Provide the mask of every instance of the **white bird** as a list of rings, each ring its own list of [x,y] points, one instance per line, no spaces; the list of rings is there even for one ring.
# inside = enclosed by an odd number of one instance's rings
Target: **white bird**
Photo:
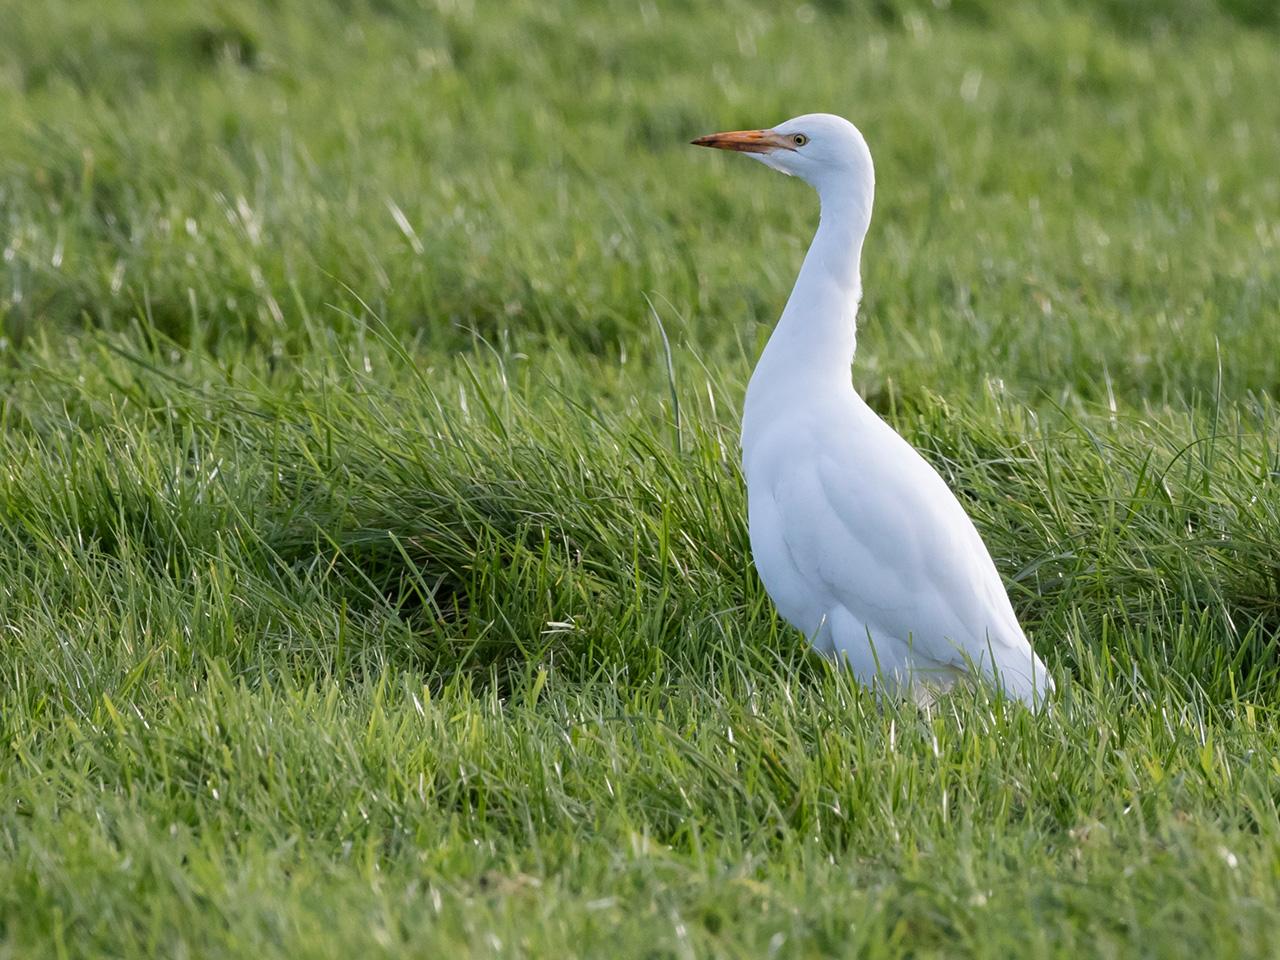
[[[934,468],[863,401],[851,383],[856,314],[861,297],[860,259],[872,212],[874,177],[872,158],[861,132],[847,120],[826,113],[796,117],[771,129],[718,133],[691,141],[698,145],[742,152],[772,168],[807,181],[820,194],[820,223],[787,304],[751,378],[746,395],[741,437],[751,548],[760,577],[783,618],[805,633],[816,650],[851,667],[860,681],[890,696],[909,696],[923,703],[972,672],[996,681],[1009,695],[1035,706],[1053,689],[1052,679],[1026,639],[989,552],[966,512]]]

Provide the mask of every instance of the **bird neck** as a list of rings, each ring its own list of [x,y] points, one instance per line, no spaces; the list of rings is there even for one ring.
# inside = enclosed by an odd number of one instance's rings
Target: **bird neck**
[[[851,388],[850,368],[856,347],[856,315],[861,296],[860,263],[863,241],[871,219],[872,185],[843,182],[819,190],[821,205],[820,223],[785,308],[754,373],[748,393],[749,405],[754,392],[762,401],[777,388],[787,392]]]

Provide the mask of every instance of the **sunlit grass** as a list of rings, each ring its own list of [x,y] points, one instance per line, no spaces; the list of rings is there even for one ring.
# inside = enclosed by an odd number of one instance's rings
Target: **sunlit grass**
[[[1274,17],[1249,3],[953,5],[647,6],[282,3],[271,5],[57,4],[0,11],[0,123],[0,324],[0,949],[16,955],[509,956],[1267,956],[1277,930],[1280,634],[1280,173]],[[801,185],[682,145],[708,129],[762,124],[817,107],[846,113],[865,128],[880,168],[855,381],[870,401],[937,466],[973,514],[1062,693],[1041,717],[967,689],[926,714],[873,701],[777,621],[749,563],[736,417],[746,376],[797,268],[817,207]]]

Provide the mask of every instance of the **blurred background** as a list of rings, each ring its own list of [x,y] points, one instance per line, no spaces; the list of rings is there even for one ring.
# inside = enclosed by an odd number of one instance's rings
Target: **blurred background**
[[[1157,399],[1190,388],[1273,389],[1280,385],[1277,251],[1280,208],[1280,7],[1268,0],[1087,0],[1005,4],[989,0],[762,3],[341,0],[204,3],[52,0],[36,5],[7,2],[0,45],[0,210],[4,233],[0,312],[8,352],[33,335],[126,327],[140,316],[181,344],[216,351],[251,349],[286,357],[374,312],[398,335],[432,349],[465,348],[475,336],[610,356],[655,341],[647,295],[661,306],[673,335],[718,358],[726,344],[751,356],[787,294],[817,213],[806,187],[685,145],[709,130],[769,125],[804,111],[840,112],[863,128],[878,163],[878,203],[866,257],[862,382],[872,389],[885,378],[963,384],[994,372],[1023,391]]]

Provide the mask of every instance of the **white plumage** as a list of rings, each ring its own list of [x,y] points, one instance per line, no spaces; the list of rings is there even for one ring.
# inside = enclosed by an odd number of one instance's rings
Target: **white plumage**
[[[818,651],[847,663],[861,681],[892,694],[924,699],[973,670],[1000,683],[1007,693],[1033,705],[1041,702],[1054,685],[1022,632],[992,559],[969,517],[936,471],[859,397],[851,383],[856,313],[861,295],[860,258],[873,204],[874,174],[870,153],[860,132],[850,122],[830,114],[800,116],[769,130],[738,131],[699,138],[695,144],[739,151],[812,185],[821,197],[821,221],[790,297],[748,386],[742,429],[743,462],[748,491],[750,540],[757,570],[783,618],[805,633]]]

